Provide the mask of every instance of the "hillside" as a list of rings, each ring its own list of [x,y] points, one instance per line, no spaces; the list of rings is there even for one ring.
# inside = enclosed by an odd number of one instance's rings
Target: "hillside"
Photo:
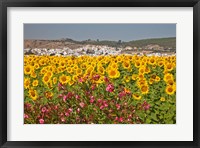
[[[121,42],[121,40],[117,41],[113,41],[103,40],[101,41],[97,40],[93,40],[77,41],[71,39],[65,38],[67,39],[53,40],[25,40],[24,43],[24,48],[45,48],[49,49],[56,48],[62,49],[66,47],[73,49],[79,48],[85,45],[105,45],[113,47],[124,47],[128,46],[135,47],[144,47],[148,45],[158,45],[164,48],[171,48],[176,49],[176,38],[174,37],[170,37],[172,38],[162,38],[148,39],[140,40],[125,42]]]
[[[128,45],[132,47],[134,46],[138,47],[142,47],[152,44],[156,44],[165,48],[176,48],[176,38],[174,37],[172,38],[163,38],[149,39],[139,40],[127,42],[126,45]]]

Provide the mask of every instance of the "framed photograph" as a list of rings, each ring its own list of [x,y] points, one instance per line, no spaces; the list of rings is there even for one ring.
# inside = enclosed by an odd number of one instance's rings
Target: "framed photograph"
[[[199,15],[200,4],[198,0],[166,0],[162,1],[154,0],[139,0],[94,1],[46,0],[17,0],[7,0],[0,3],[1,34],[0,39],[1,79],[0,100],[1,108],[0,113],[1,147],[40,147],[44,146],[61,147],[83,147],[87,146],[94,147],[114,147],[200,147],[199,126],[199,67]]]

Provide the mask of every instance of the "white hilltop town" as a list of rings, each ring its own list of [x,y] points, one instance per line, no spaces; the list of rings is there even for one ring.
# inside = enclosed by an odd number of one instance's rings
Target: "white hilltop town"
[[[38,48],[25,48],[24,51],[24,55],[28,55],[32,54],[40,56],[44,55],[57,56],[77,56],[88,55],[92,56],[105,55],[112,55],[129,54],[134,55],[132,54],[142,55],[153,56],[151,55],[159,56],[163,56],[176,55],[176,53],[174,52],[170,52],[162,48],[160,47],[159,49],[158,45],[148,45],[147,47],[143,48],[132,47],[126,46],[128,47],[122,48],[110,47],[105,45],[101,46],[102,45],[87,45],[74,49],[70,49],[69,47],[65,47],[62,49],[56,49]],[[157,52],[153,51],[156,49]]]

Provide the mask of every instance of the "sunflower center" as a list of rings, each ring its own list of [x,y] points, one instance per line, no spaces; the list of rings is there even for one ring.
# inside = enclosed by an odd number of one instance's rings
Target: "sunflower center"
[[[34,97],[35,97],[35,92],[31,92],[31,96]]]
[[[111,70],[110,75],[112,76],[116,75],[116,72],[113,70]]]
[[[147,90],[147,86],[144,86],[141,88],[143,92],[146,92]]]
[[[172,68],[171,65],[168,65],[167,68],[170,69]]]
[[[154,59],[151,59],[150,62],[153,63],[154,63]]]
[[[166,79],[170,79],[171,77],[172,76],[167,76]]]
[[[48,81],[48,76],[45,76],[44,80],[47,81]]]
[[[30,72],[30,68],[29,67],[25,69],[27,70],[25,71]]]
[[[171,92],[173,91],[173,88],[169,87],[171,88],[168,88],[168,91]]]
[[[62,81],[66,81],[66,77],[62,77]]]

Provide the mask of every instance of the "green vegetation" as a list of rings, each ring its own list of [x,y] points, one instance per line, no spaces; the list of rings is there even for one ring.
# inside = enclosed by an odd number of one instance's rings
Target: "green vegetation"
[[[175,37],[172,37],[168,38],[161,38],[147,39],[132,41],[126,42],[120,41],[122,40],[116,41],[102,40],[102,41],[98,39],[97,40],[93,40],[89,39],[84,41],[75,41],[71,39],[66,39],[63,41],[67,41],[72,42],[78,44],[86,44],[101,45],[105,45],[117,47],[121,46],[122,47],[130,46],[131,47],[142,47],[152,44],[156,44],[165,48],[171,48],[176,49],[176,39]]]
[[[162,38],[148,39],[133,41],[127,42],[128,47],[129,46],[140,47],[146,46],[150,44],[156,44],[165,48],[171,48],[169,47],[174,48],[176,48],[176,38],[174,37],[170,37],[172,38]]]

